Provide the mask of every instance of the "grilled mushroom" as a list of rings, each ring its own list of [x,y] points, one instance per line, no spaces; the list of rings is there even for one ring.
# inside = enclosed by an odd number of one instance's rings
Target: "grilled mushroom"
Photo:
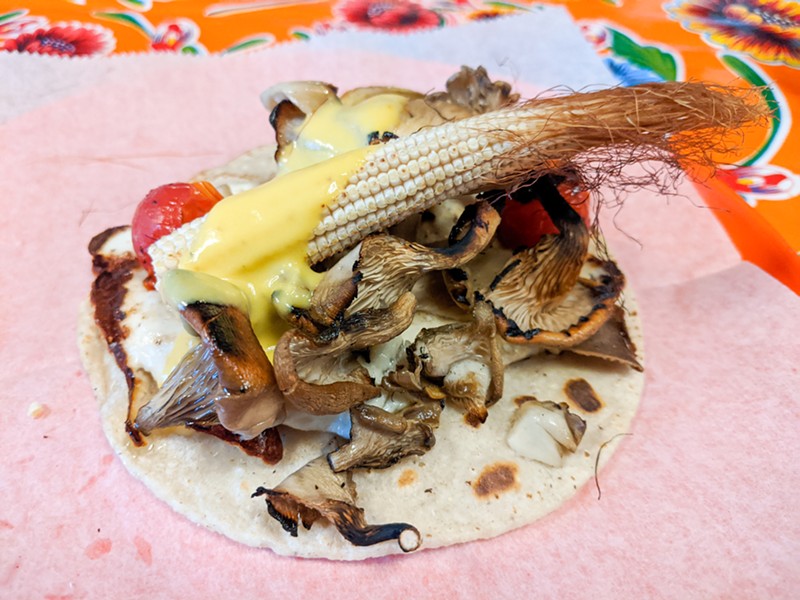
[[[397,336],[411,324],[416,304],[413,294],[406,293],[387,309],[366,310],[338,321],[314,339],[296,329],[288,331],[281,337],[274,354],[276,379],[285,398],[297,408],[316,415],[339,413],[378,395],[381,391],[372,384],[367,372],[359,365],[353,353],[384,342]]]
[[[274,155],[276,162],[280,163],[291,150],[291,145],[298,137],[307,117],[312,114],[323,104],[331,98],[336,98],[337,89],[330,84],[314,81],[296,81],[277,84],[264,91],[261,95],[261,102],[270,113],[269,120],[275,132],[277,147]]]
[[[496,110],[517,101],[520,96],[511,93],[511,86],[504,82],[492,82],[484,68],[480,67],[474,69],[464,66],[460,71],[448,79],[445,92],[433,93],[410,101],[406,108],[409,117],[397,128],[396,133],[401,136],[416,132],[424,127],[436,126],[449,121],[453,121]]]
[[[394,539],[404,552],[415,551],[421,544],[420,532],[410,524],[398,523],[370,525],[366,522],[363,509],[356,507],[356,487],[349,472],[334,473],[323,455],[293,473],[273,489],[259,487],[252,497],[264,496],[270,516],[276,519],[287,532],[295,538],[298,534],[298,522],[308,529],[320,518],[332,523],[346,540],[357,546],[368,546]]]
[[[446,83],[446,93],[435,93],[428,96],[429,100],[434,104],[440,99],[446,98],[449,102],[459,105],[469,110],[474,114],[480,114],[495,110],[514,103],[519,99],[519,95],[511,92],[511,85],[502,81],[493,82],[489,77],[485,68],[481,66],[475,69],[467,66],[462,66],[459,72],[450,77]]]
[[[451,324],[432,329],[423,329],[415,340],[412,351],[416,362],[422,365],[422,376],[441,383],[448,400],[465,409],[467,422],[476,427],[485,421],[488,415],[488,408],[503,395],[503,365],[497,339],[494,319],[491,311],[485,303],[475,305],[472,322],[464,324]]]
[[[446,248],[433,248],[385,234],[370,236],[341,259],[325,276],[315,290],[308,312],[296,311],[294,317],[296,325],[309,332],[319,331],[345,315],[353,315],[365,310],[389,306],[405,293],[409,292],[417,281],[427,273],[455,268],[469,261],[485,248],[492,238],[499,223],[499,213],[485,202],[467,208],[469,215],[466,220],[469,224],[463,236]]]
[[[513,416],[511,426],[507,438],[508,445],[521,456],[533,459],[553,467],[561,466],[563,454],[575,452],[582,438],[586,428],[586,422],[578,416],[570,412],[567,405],[529,399],[522,403]]]
[[[364,404],[350,408],[351,424],[350,442],[328,455],[328,461],[332,469],[337,472],[355,468],[387,468],[408,455],[423,455],[435,445],[434,428],[438,426],[441,404],[432,402],[412,406],[399,413],[391,413],[374,406]]]
[[[261,94],[260,99],[265,108],[270,112],[282,102],[288,101],[304,114],[311,114],[319,108],[326,101],[337,94],[337,88],[329,83],[314,81],[295,81],[279,83],[270,87]]]
[[[486,290],[477,294],[491,305],[497,318],[498,328],[504,339],[515,344],[537,344],[554,348],[562,348],[575,345],[591,337],[610,316],[624,285],[623,275],[610,260],[603,262],[589,256],[590,233],[580,216],[560,194],[556,185],[558,179],[549,176],[541,178],[534,184],[518,190],[514,197],[526,201],[540,201],[559,231],[557,235],[546,235],[532,248],[518,252],[511,257]]]
[[[639,371],[644,370],[637,358],[635,346],[629,336],[624,317],[623,310],[620,306],[615,306],[611,312],[611,316],[594,335],[587,340],[577,345],[568,348],[569,352],[585,356],[594,357],[613,362],[624,364]]]
[[[244,439],[252,439],[281,420],[284,410],[283,399],[277,385],[273,369],[254,333],[247,314],[240,307],[200,302],[187,305],[182,311],[183,318],[201,336],[201,343],[185,356],[155,396],[138,411],[134,426],[145,435],[159,428],[196,423],[203,425],[219,424]]]
[[[388,305],[403,293],[412,289],[415,283],[426,273],[456,268],[470,261],[489,244],[499,223],[499,213],[485,202],[467,208],[469,226],[464,236],[446,248],[431,248],[390,236],[374,236],[364,240],[355,269],[355,275],[358,279],[356,298],[347,310],[355,312],[363,309]]]

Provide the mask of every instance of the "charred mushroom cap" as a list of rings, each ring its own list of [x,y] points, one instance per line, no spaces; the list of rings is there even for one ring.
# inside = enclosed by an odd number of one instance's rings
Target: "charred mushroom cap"
[[[318,108],[330,98],[336,96],[337,88],[327,83],[312,81],[296,81],[277,84],[267,89],[261,95],[261,102],[270,113],[269,121],[275,131],[277,147],[275,151],[275,160],[279,161],[291,143],[296,140],[308,116],[315,112]]]
[[[575,452],[586,430],[586,422],[580,417],[570,412],[566,403],[558,404],[549,401],[543,402],[533,399],[529,399],[521,404],[515,412],[507,438],[508,445],[520,455],[554,467],[560,466],[562,454]]]
[[[624,287],[624,277],[614,262],[609,260],[605,261],[590,256],[578,281],[561,302],[548,310],[531,314],[525,310],[520,298],[512,295],[513,291],[509,289],[508,300],[503,300],[501,295],[490,296],[487,300],[494,298],[496,302],[511,302],[500,307],[492,303],[498,324],[498,329],[505,340],[513,344],[536,344],[547,348],[560,349],[569,348],[589,339],[598,331],[611,315]],[[522,307],[514,320],[506,309],[510,306]]]
[[[182,424],[196,423],[209,425],[217,423],[244,439],[252,439],[280,420],[284,411],[283,399],[277,384],[273,369],[252,329],[248,316],[238,307],[199,302],[187,305],[182,311],[182,316],[201,337],[201,344],[187,354],[169,376],[160,390],[137,414],[135,424],[145,435],[155,429]]]
[[[333,471],[338,472],[354,468],[387,468],[406,456],[424,454],[435,445],[435,437],[433,431],[438,424],[441,405],[437,403],[427,403],[409,407],[401,413],[391,413],[377,407],[364,404],[350,408],[351,424],[350,442],[328,455],[328,461]]]
[[[493,307],[501,334],[509,342],[522,344],[531,343],[559,348],[572,346],[586,340],[597,331],[610,315],[624,285],[622,275],[611,261],[600,263],[594,259],[587,260],[590,238],[588,229],[579,215],[559,193],[552,177],[542,177],[533,185],[517,191],[515,197],[530,201],[537,197],[560,232],[556,235],[546,235],[532,248],[516,253],[507,263],[485,292],[478,294]]]
[[[503,392],[503,364],[496,334],[495,320],[489,307],[484,303],[479,303],[475,306],[472,322],[464,324],[451,324],[432,329],[423,329],[413,344],[413,356],[422,366],[422,374],[429,379],[442,382],[442,388],[448,399],[466,410],[467,421],[474,426],[484,423],[488,414],[487,408],[499,399]]]
[[[270,87],[261,94],[260,99],[265,108],[271,112],[282,102],[288,101],[303,113],[307,115],[312,113],[331,97],[336,97],[337,91],[336,87],[328,83],[316,81],[294,81],[280,83]]]
[[[473,69],[465,66],[447,81],[446,91],[429,94],[421,98],[411,99],[406,108],[409,117],[397,128],[396,133],[401,136],[416,132],[423,127],[439,125],[445,122],[461,119],[491,111],[516,102],[520,96],[511,93],[511,86],[504,82],[492,82],[484,68]]]
[[[293,473],[273,489],[258,488],[252,497],[265,496],[269,514],[279,522],[285,531],[294,537],[298,536],[298,522],[308,529],[320,518],[332,523],[346,540],[357,546],[368,546],[390,540],[397,540],[399,546],[405,552],[416,550],[421,544],[420,532],[410,524],[398,523],[370,525],[366,522],[363,509],[356,507],[356,489],[349,472],[334,473],[323,455]]]
[[[464,263],[463,268],[453,268],[442,271],[442,281],[452,302],[462,310],[471,311],[474,305],[475,287],[468,270],[470,265]],[[447,234],[448,243],[452,245],[456,243],[464,233],[464,229],[472,217],[471,213],[477,205],[473,205],[465,208],[455,221]],[[491,203],[493,207],[501,205],[503,193],[498,192],[494,194],[483,194],[478,196],[487,204]]]
[[[468,208],[470,225],[463,237],[446,248],[432,248],[390,236],[374,236],[364,240],[355,272],[358,279],[358,294],[348,310],[352,312],[370,308],[388,305],[403,293],[412,289],[415,283],[426,273],[456,268],[470,261],[490,243],[500,220],[499,213],[485,202]]]
[[[380,389],[372,385],[366,372],[351,359],[351,353],[386,341],[398,335],[408,327],[413,319],[416,302],[412,293],[406,293],[387,309],[367,310],[336,322],[318,338],[314,339],[297,330],[291,330],[281,337],[274,353],[275,371],[278,384],[286,399],[297,408],[316,415],[337,414],[380,394]],[[340,374],[339,380],[332,383],[312,383],[306,380],[321,373],[325,373],[329,379],[332,373]]]
[[[213,359],[219,374],[219,383],[228,394],[217,400],[215,410],[221,424],[227,429],[246,439],[254,438],[265,429],[279,422],[284,412],[282,396],[278,387],[273,368],[255,334],[248,316],[236,307],[202,303],[188,305],[182,312],[183,317],[199,334],[204,344],[214,348]]]
[[[568,351],[578,355],[593,357],[613,362],[624,364],[638,371],[642,371],[643,367],[637,359],[636,348],[629,335],[625,322],[623,309],[619,306],[614,306],[609,319],[600,327],[598,331],[587,340],[574,346],[569,347]]]
[[[353,265],[356,261],[363,245],[359,243],[327,271],[323,279],[314,290],[308,310],[295,310],[290,316],[291,323],[311,336],[316,337],[324,330],[333,326],[336,321],[342,319],[346,310],[356,296],[358,289],[358,277],[353,275]]]
[[[297,140],[304,124],[306,119],[306,114],[289,100],[284,100],[275,106],[270,113],[269,121],[275,132],[276,141],[277,147],[274,154],[275,161],[280,162],[291,143]]]
[[[436,93],[429,96],[430,100],[435,103],[439,98],[446,96],[449,101],[469,109],[475,114],[480,114],[498,109],[504,106],[515,103],[519,99],[519,95],[511,92],[511,85],[502,81],[493,82],[489,77],[485,68],[480,66],[476,69],[466,66],[462,66],[459,72],[450,77],[446,83],[446,93]]]
[[[329,324],[344,313],[353,315],[365,310],[389,306],[405,293],[411,290],[415,283],[428,272],[454,268],[471,260],[489,244],[499,223],[499,213],[486,203],[480,203],[470,209],[469,227],[463,237],[446,248],[433,248],[384,234],[370,236],[340,261],[325,277],[315,290],[308,315],[310,320],[322,324]],[[351,277],[346,276],[349,267]]]

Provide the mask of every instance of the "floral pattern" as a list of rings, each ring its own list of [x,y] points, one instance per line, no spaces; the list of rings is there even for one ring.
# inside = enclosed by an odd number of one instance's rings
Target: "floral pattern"
[[[186,19],[178,19],[171,21],[163,22],[157,27],[154,34],[151,39],[151,49],[158,51],[184,51],[188,48],[198,48],[197,42],[199,35],[199,29],[193,22]]]
[[[796,69],[800,69],[800,2],[785,0],[640,0],[636,3],[619,0],[343,0],[71,0],[67,2],[23,1],[0,10],[0,51],[75,56],[100,56],[116,52],[152,52],[185,54],[234,53],[346,31],[367,30],[404,34],[541,10],[545,4],[565,5],[607,68],[622,86],[669,80],[705,79],[752,88],[762,97],[771,112],[765,135],[754,131],[744,135],[748,155],[739,165],[720,170],[713,192],[700,190],[702,194],[738,203],[737,195],[770,223],[795,252],[800,251],[800,137],[791,134],[793,115],[800,114]],[[759,240],[736,242],[745,255]],[[509,48],[509,60],[517,49]]]
[[[15,38],[23,34],[32,32],[47,25],[47,19],[36,16],[29,16],[27,10],[19,10],[0,15],[0,40],[11,39]]]
[[[588,20],[579,23],[582,33],[603,59],[608,68],[621,84],[625,86],[682,79],[682,60],[676,52],[667,47],[652,45],[638,41],[633,33],[624,31],[618,26],[614,27],[602,21]]]
[[[186,54],[206,54],[207,50],[199,41],[200,29],[194,21],[186,18],[178,18],[164,21],[155,27],[145,16],[135,12],[123,11],[125,12],[99,12],[94,14],[99,18],[123,24],[137,30],[149,39],[150,47],[153,51],[166,52],[178,52]]]
[[[789,0],[679,0],[666,7],[668,13],[688,30],[701,33],[711,44],[728,50],[746,54],[758,61],[770,64],[783,64],[800,69],[800,3]]]
[[[397,32],[437,27],[443,24],[441,17],[437,12],[409,0],[345,0],[336,5],[336,13],[345,21],[359,27],[381,29]]]
[[[78,56],[106,55],[111,53],[115,46],[115,39],[111,31],[96,24],[76,22],[59,22],[51,24],[45,18],[28,16],[28,11],[22,10],[0,15],[0,51],[65,56],[69,57]]]
[[[786,200],[800,194],[800,176],[787,169],[773,165],[760,165],[756,166],[729,166],[718,171],[717,177],[746,200],[752,206],[756,206],[758,201],[769,200]]]

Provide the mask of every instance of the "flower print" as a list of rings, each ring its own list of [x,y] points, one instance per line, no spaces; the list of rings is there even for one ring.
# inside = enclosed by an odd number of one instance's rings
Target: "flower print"
[[[466,14],[466,19],[477,21],[491,20],[508,15],[517,13],[525,8],[517,7],[510,4],[488,5],[481,9],[470,12]]]
[[[606,25],[601,21],[593,20],[584,20],[578,22],[581,33],[585,40],[589,42],[598,54],[603,55],[608,53],[610,44],[609,35]]]
[[[436,27],[442,24],[442,18],[438,13],[419,4],[406,0],[345,0],[337,5],[336,12],[346,21],[362,28],[374,28],[395,31],[405,31]]]
[[[31,32],[47,26],[47,19],[37,16],[29,16],[27,10],[23,9],[0,15],[0,40],[4,40],[10,38],[15,38],[22,34]]]
[[[786,200],[794,197],[800,193],[800,176],[782,167],[769,164],[765,165],[743,166],[728,166],[717,170],[717,178],[744,197],[751,206],[762,200]]]
[[[599,20],[587,20],[578,22],[583,36],[593,47],[610,71],[621,84],[626,86],[680,79],[682,69],[680,57],[672,48],[658,44],[652,44],[645,40],[641,40],[633,33]]]
[[[99,12],[93,13],[96,17],[123,24],[137,30],[149,39],[151,48],[156,51],[177,52],[188,54],[203,54],[207,52],[206,48],[198,42],[200,35],[200,29],[194,21],[184,18],[180,18],[164,21],[156,27],[143,15],[129,11],[122,12]]]
[[[191,47],[195,46],[199,36],[199,30],[197,26],[194,22],[187,19],[177,19],[163,22],[155,29],[155,32],[151,39],[151,49],[159,51],[167,51],[178,52]]]
[[[771,64],[783,64],[800,69],[800,3],[787,0],[677,0],[666,6],[667,11],[688,30],[701,33],[709,43],[729,50],[746,54],[758,61]]]
[[[41,27],[27,33],[23,33],[13,38],[7,39],[3,42],[2,49],[13,52],[67,56],[77,56],[106,55],[111,53],[115,46],[115,40],[111,31],[98,25],[75,22],[60,22],[49,26]]]

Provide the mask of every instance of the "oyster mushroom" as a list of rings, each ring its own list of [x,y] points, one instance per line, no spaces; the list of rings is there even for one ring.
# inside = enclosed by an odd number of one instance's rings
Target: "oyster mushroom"
[[[393,338],[406,329],[413,319],[416,302],[412,293],[405,293],[389,308],[362,311],[337,322],[314,339],[296,329],[286,332],[281,338],[275,350],[274,357],[276,380],[285,398],[295,407],[315,415],[337,414],[380,394],[380,389],[372,384],[368,374],[358,363],[353,352],[365,349]]]
[[[611,316],[594,335],[587,340],[577,345],[569,347],[567,351],[577,354],[597,358],[608,361],[624,364],[638,371],[644,370],[637,358],[636,349],[628,333],[623,313],[623,309],[619,306],[615,306],[611,312]]]
[[[439,125],[446,122],[462,119],[495,110],[516,102],[520,96],[511,93],[511,86],[503,81],[492,82],[484,68],[479,66],[476,70],[464,65],[459,72],[449,78],[446,84],[446,91],[433,93],[409,101],[406,110],[408,117],[395,130],[400,137],[415,132],[422,128]]]
[[[333,327],[335,322],[363,311],[389,306],[414,287],[415,283],[427,273],[455,268],[471,260],[490,243],[500,219],[498,212],[485,202],[467,208],[469,226],[463,236],[445,248],[433,248],[385,234],[369,236],[337,262],[325,275],[314,291],[308,310],[295,310],[287,317],[292,324],[311,336],[322,335],[323,330]]]
[[[316,81],[293,81],[279,83],[270,87],[260,94],[261,102],[267,110],[271,112],[282,102],[289,102],[305,115],[311,114],[330,98],[336,97],[337,91],[336,87],[328,83]]]
[[[307,117],[312,114],[330,98],[336,98],[337,88],[327,83],[315,81],[295,81],[280,83],[273,86],[261,93],[261,102],[270,113],[269,120],[275,132],[277,147],[274,154],[275,161],[280,164],[285,158],[287,153],[291,151],[291,144],[296,141]]]
[[[528,201],[540,201],[558,230],[558,234],[545,236],[532,248],[515,253],[504,266],[486,290],[479,292],[478,296],[491,305],[497,319],[499,331],[505,340],[518,344],[537,344],[554,348],[562,348],[575,345],[586,340],[596,332],[610,316],[624,285],[622,274],[611,261],[601,262],[589,256],[590,235],[588,229],[580,216],[559,193],[553,177],[543,177],[534,184],[517,191],[515,197]]]
[[[467,422],[475,427],[486,421],[489,407],[503,395],[503,364],[497,341],[495,322],[490,308],[485,303],[478,303],[474,309],[472,322],[464,324],[451,324],[432,329],[423,329],[415,340],[412,351],[415,361],[421,364],[424,377],[441,383],[441,388],[448,400],[465,409]]]
[[[497,211],[486,203],[481,203],[466,210],[470,213],[469,227],[461,239],[444,248],[432,248],[390,236],[373,236],[364,240],[357,261],[354,266],[354,275],[357,279],[357,295],[347,310],[354,312],[365,309],[388,305],[403,293],[410,291],[416,282],[427,273],[453,269],[470,261],[490,243],[500,219]]]
[[[284,159],[286,154],[291,148],[291,144],[297,140],[299,136],[306,119],[306,114],[299,108],[289,100],[284,100],[275,106],[270,113],[269,121],[275,132],[277,148],[275,149],[274,158],[279,165]]]
[[[469,110],[474,114],[481,114],[495,110],[514,103],[519,99],[519,95],[511,92],[511,85],[502,81],[493,82],[484,67],[480,66],[474,69],[463,65],[459,71],[446,81],[446,92],[435,93],[428,96],[429,101],[434,105],[441,99],[445,99],[450,102],[461,106]]]
[[[387,468],[406,456],[424,454],[434,446],[435,440],[433,430],[438,426],[441,404],[428,402],[411,406],[400,413],[391,413],[374,406],[363,404],[350,408],[351,424],[350,442],[328,455],[328,461],[332,470],[338,472],[354,468]]]
[[[253,497],[264,496],[270,516],[276,519],[291,536],[298,537],[298,522],[308,529],[321,518],[333,524],[343,537],[356,546],[368,546],[395,539],[403,552],[415,551],[421,544],[421,536],[418,530],[410,524],[398,523],[370,525],[366,522],[363,509],[356,507],[356,487],[349,472],[337,473],[331,470],[326,458],[322,456],[310,462],[293,473],[277,486],[271,489],[260,487],[253,493]]]
[[[522,403],[514,414],[509,432],[506,439],[507,443],[517,454],[543,463],[553,467],[561,467],[563,454],[575,452],[582,438],[586,428],[586,422],[578,416],[570,412],[567,405],[529,399]]]
[[[247,314],[239,307],[200,302],[187,305],[181,312],[183,319],[201,336],[201,342],[182,359],[153,398],[138,411],[134,424],[137,429],[146,435],[159,428],[196,423],[203,425],[221,424],[227,430],[246,440],[254,438],[263,431],[279,422],[284,414],[284,404],[272,367],[254,333]]]

